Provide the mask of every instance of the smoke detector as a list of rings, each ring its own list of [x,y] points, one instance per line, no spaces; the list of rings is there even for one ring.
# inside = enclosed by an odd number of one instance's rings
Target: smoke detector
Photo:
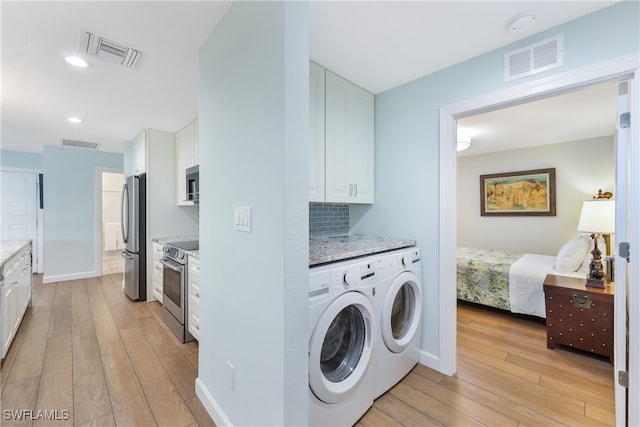
[[[80,40],[80,51],[100,58],[110,62],[122,65],[128,68],[134,68],[142,56],[142,52],[118,42],[107,39],[107,38],[82,29]]]

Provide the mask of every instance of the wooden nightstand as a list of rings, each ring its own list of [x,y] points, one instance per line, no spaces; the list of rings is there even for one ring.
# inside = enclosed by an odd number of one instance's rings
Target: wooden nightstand
[[[554,275],[548,274],[544,281],[547,339],[547,347],[552,349],[558,344],[587,351],[608,357],[613,364],[614,308],[614,291],[613,284],[607,284],[604,289],[585,287],[586,279]]]

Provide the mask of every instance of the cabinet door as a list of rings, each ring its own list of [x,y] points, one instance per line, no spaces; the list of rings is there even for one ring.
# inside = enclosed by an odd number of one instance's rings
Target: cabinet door
[[[310,202],[325,202],[325,70],[321,67],[311,62],[309,65],[309,137],[309,181],[308,186]]]
[[[374,101],[373,95],[326,70],[326,133],[325,137],[326,169],[326,191],[325,198],[327,202],[342,203],[373,203],[374,185]]]
[[[140,133],[134,140],[134,174],[138,175],[146,172],[146,146],[147,134],[146,130]]]
[[[176,196],[178,205],[192,205],[194,202],[187,202],[186,191],[186,177],[185,173],[186,169],[196,164],[194,161],[195,144],[194,146],[195,129],[194,122],[191,122],[176,134],[176,190],[177,194]]]

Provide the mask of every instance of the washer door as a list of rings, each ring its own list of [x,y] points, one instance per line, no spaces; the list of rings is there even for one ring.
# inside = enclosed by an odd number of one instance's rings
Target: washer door
[[[320,317],[311,336],[309,348],[309,384],[312,391],[319,399],[327,403],[337,403],[345,399],[362,380],[371,360],[372,346],[372,324],[373,308],[369,299],[359,292],[353,291],[341,295],[329,305]]]
[[[389,290],[384,297],[385,298],[381,314],[381,328],[383,340],[388,349],[395,353],[401,353],[409,347],[416,334],[421,321],[422,296],[420,287],[418,285],[419,278],[412,272],[402,272],[394,281]]]

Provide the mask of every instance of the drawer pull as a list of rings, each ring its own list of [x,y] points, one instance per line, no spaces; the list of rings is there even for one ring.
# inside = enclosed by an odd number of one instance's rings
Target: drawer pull
[[[573,293],[572,296],[573,297],[572,301],[574,306],[577,307],[585,309],[591,309],[591,295],[585,294]]]

